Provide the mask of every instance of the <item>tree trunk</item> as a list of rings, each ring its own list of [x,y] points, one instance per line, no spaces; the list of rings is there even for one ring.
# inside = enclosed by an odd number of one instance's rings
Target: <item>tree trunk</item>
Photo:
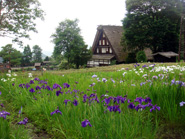
[[[179,45],[178,58],[178,62],[180,62],[181,49],[181,45],[182,31],[182,16],[181,16],[180,29],[180,34],[179,38],[180,36],[179,41]]]

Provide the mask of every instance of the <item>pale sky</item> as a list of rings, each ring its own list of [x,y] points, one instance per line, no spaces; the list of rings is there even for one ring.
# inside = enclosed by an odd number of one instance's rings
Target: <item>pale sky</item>
[[[31,39],[32,40],[24,39],[24,45],[25,47],[28,43],[29,44],[31,48],[35,45],[39,45],[42,49],[42,53],[46,55],[51,56],[54,49],[54,45],[51,41],[53,40],[50,36],[54,33],[60,22],[64,21],[65,19],[69,19],[73,20],[77,18],[78,20],[79,18],[79,24],[78,24],[81,30],[81,35],[84,39],[85,43],[89,46],[92,46],[97,29],[98,24],[99,25],[122,25],[121,19],[122,20],[125,16],[126,12],[125,5],[125,0],[39,0],[41,4],[41,8],[45,11],[46,16],[44,21],[40,20],[40,19],[36,21],[38,33],[35,33],[29,32]],[[12,43],[11,39],[5,38],[0,37],[0,46],[4,46],[9,43]],[[13,44],[13,47],[16,47],[18,50],[18,46],[16,46],[16,44]]]

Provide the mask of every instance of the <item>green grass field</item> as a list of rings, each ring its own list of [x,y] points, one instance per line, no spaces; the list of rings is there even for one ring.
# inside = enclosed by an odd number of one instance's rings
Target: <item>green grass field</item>
[[[185,63],[157,64],[146,63],[141,65],[137,64],[120,65],[96,68],[75,70],[37,72],[14,72],[7,74],[1,74],[0,79],[0,101],[1,105],[0,112],[0,137],[5,139],[14,138],[42,138],[72,138],[77,139],[81,138],[85,139],[89,138],[96,139],[132,139],[139,138],[137,139],[170,138],[179,139],[185,137],[185,104],[183,103],[185,100]]]

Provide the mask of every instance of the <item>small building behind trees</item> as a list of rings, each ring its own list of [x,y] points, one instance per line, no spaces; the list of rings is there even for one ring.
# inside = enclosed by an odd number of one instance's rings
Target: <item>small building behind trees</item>
[[[152,54],[154,58],[154,62],[176,62],[176,61],[178,54],[174,52],[170,51],[171,52],[159,52]]]

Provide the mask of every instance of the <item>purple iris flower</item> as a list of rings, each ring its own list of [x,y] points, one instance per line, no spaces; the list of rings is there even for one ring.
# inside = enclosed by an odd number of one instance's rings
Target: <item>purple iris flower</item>
[[[89,98],[94,97],[97,95],[94,93],[92,93],[89,97]]]
[[[135,107],[135,108],[137,112],[140,108],[143,109],[143,105],[139,104]]]
[[[29,91],[29,92],[34,93],[35,91],[32,87]]]
[[[32,80],[31,79],[29,83],[31,84],[34,84],[34,81]]]
[[[180,102],[180,103],[181,108],[184,104],[185,106],[185,102],[181,101],[183,102]]]
[[[115,105],[113,106],[107,106],[107,108],[111,113],[113,111],[114,112],[118,111],[120,114],[121,110],[119,109],[119,105]]]
[[[144,68],[148,66],[146,65],[141,66]]]
[[[22,112],[22,105],[20,111],[19,109],[19,114],[23,113]]]
[[[12,86],[16,85],[14,84],[16,83],[12,83]]]
[[[97,78],[97,75],[93,75],[92,78]]]
[[[68,102],[72,102],[69,100],[64,100],[65,105],[67,105]]]
[[[106,78],[102,78],[102,80],[104,83],[108,81],[107,80]]]
[[[0,96],[2,94],[1,90],[0,92]]]
[[[56,113],[60,113],[62,116],[62,112],[60,111],[59,111],[58,107],[55,111],[51,112],[51,116],[52,115]]]
[[[141,82],[140,85],[141,86],[147,83],[145,82]]]
[[[31,86],[27,83],[25,86],[27,89]]]
[[[39,78],[36,78],[33,80],[38,81],[39,81]]]
[[[133,109],[135,108],[135,106],[132,101],[128,106],[128,108]]]
[[[47,84],[47,82],[43,80],[42,80],[38,83],[41,84]]]
[[[4,107],[4,104],[2,102],[0,105],[2,107]]]
[[[92,87],[96,84],[94,83],[93,83],[88,86],[91,87]]]
[[[63,86],[65,88],[69,88],[71,86],[67,83],[64,83]]]
[[[156,108],[159,112],[160,111],[160,107],[156,105],[154,105],[150,110],[151,113],[154,109],[155,112]]]
[[[83,97],[83,102],[85,103],[88,98],[89,100],[89,97],[85,94]]]
[[[134,102],[139,102],[141,105],[143,101],[144,101],[146,100],[141,97],[139,97],[135,99]]]
[[[53,86],[53,90],[54,89],[60,88],[61,91],[62,87],[58,84],[55,83]]]
[[[102,102],[104,101],[107,105],[109,104],[111,99],[114,99],[114,97],[108,97],[110,98],[105,98]]]
[[[28,122],[28,118],[26,116],[23,120],[23,121],[18,122],[19,125],[23,125],[21,124],[26,125]]]
[[[78,101],[76,99],[72,102],[74,106],[77,106],[78,105]]]
[[[50,91],[51,90],[52,90],[48,85],[44,88]]]
[[[41,87],[37,85],[36,88],[36,90],[41,90]]]
[[[0,113],[0,117],[4,117],[2,118],[6,119],[6,116],[9,115],[10,115],[10,113],[5,111],[1,111]]]
[[[25,86],[25,84],[19,84],[19,87],[24,88]]]
[[[82,127],[86,127],[88,124],[91,128],[92,126],[89,121],[90,120],[85,119],[87,120],[82,121],[81,125]]]
[[[118,96],[115,98],[115,102],[117,102],[119,104],[121,100],[121,103],[124,103],[126,101],[126,97]]]
[[[57,92],[56,90],[56,95],[59,96],[59,94],[63,94],[63,92],[59,90]]]
[[[146,103],[151,103],[153,101],[148,97],[144,100],[145,102]]]

